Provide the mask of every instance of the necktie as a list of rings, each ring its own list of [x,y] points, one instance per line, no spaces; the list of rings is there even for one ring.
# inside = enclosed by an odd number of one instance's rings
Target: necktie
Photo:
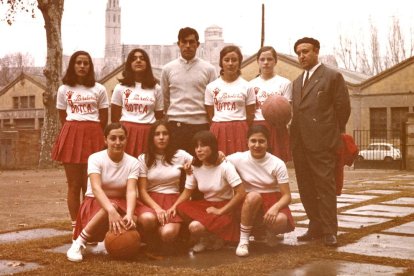
[[[303,87],[305,87],[306,86],[309,79],[309,71],[306,71],[305,81],[304,82]]]

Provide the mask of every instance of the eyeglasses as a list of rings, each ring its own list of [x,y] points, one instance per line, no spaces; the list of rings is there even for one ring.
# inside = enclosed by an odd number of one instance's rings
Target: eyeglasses
[[[90,65],[89,61],[76,61],[76,65],[82,65],[82,63],[85,67],[86,66]]]

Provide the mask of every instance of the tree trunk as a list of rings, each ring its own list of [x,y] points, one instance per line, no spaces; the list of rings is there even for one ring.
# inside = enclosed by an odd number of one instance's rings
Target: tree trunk
[[[47,46],[47,58],[45,67],[43,72],[46,78],[46,90],[43,95],[43,102],[45,110],[44,119],[41,136],[41,145],[39,163],[39,168],[51,167],[53,164],[51,157],[51,151],[60,127],[57,109],[56,108],[56,94],[61,81],[62,69],[62,52],[61,29],[61,23],[64,4],[64,0],[37,0],[39,9],[42,13],[45,23]]]

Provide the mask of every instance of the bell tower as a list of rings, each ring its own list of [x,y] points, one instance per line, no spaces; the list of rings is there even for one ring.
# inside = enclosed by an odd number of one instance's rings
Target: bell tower
[[[121,9],[119,5],[119,0],[108,0],[106,9],[105,28],[105,67],[114,68],[121,64],[121,51],[122,47],[121,42]]]

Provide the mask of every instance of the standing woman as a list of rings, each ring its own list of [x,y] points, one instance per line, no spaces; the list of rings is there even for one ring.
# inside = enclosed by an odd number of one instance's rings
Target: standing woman
[[[254,92],[250,89],[247,81],[242,78],[240,69],[243,58],[240,49],[236,46],[225,46],[220,53],[220,60],[219,64],[221,69],[219,78],[207,85],[205,96],[205,105],[208,117],[211,123],[210,129],[216,137],[218,141],[218,149],[226,155],[236,152],[247,150],[246,145],[247,145],[246,136],[248,127],[252,122],[254,117],[255,103],[255,97]]]
[[[70,248],[67,252],[67,257],[70,261],[79,262],[83,260],[82,249],[86,247],[87,242],[96,242],[103,241],[108,230],[116,234],[135,228],[136,222],[136,215],[138,208],[143,204],[137,204],[137,183],[139,166],[136,158],[129,155],[124,152],[127,136],[127,130],[119,123],[111,123],[105,129],[104,136],[107,149],[98,152],[91,155],[88,160],[88,188],[83,202],[78,215],[74,236],[74,240]]]
[[[161,90],[153,74],[149,57],[147,53],[142,49],[133,49],[129,54],[122,73],[123,77],[115,87],[111,99],[111,122],[121,122],[126,128],[129,134],[126,149],[125,151],[129,154],[136,157],[145,151],[147,144],[147,138],[151,124],[163,117],[163,98]]]
[[[248,151],[235,153],[226,157],[236,168],[244,182],[247,194],[242,207],[240,231],[240,240],[235,254],[242,257],[249,255],[249,237],[252,231],[253,227],[259,227],[264,226],[266,230],[266,241],[269,246],[275,246],[278,241],[277,234],[289,232],[294,230],[294,221],[290,210],[288,206],[291,201],[291,195],[289,185],[288,171],[284,162],[275,156],[267,152],[268,147],[269,133],[266,127],[259,125],[253,125],[248,132]]]
[[[66,73],[62,80],[63,84],[59,88],[57,94],[57,107],[62,128],[52,150],[52,159],[63,163],[67,180],[68,186],[67,204],[72,222],[72,228],[74,229],[80,204],[81,190],[83,195],[85,193],[87,184],[87,162],[89,155],[104,148],[103,130],[107,123],[108,119],[108,99],[105,87],[95,81],[95,74],[91,56],[86,51],[77,51],[71,56]]]
[[[245,191],[240,178],[235,168],[230,162],[224,161],[217,165],[219,156],[217,142],[217,140],[212,132],[208,131],[200,131],[192,138],[196,156],[193,161],[193,171],[192,175],[187,176],[185,187],[179,198],[170,209],[168,213],[175,217],[176,209],[185,221],[190,222],[188,227],[190,234],[199,242],[193,246],[193,252],[199,252],[209,249],[217,250],[222,246],[224,241],[237,242],[239,238],[239,220],[240,216],[239,209],[245,195]],[[204,200],[195,200],[187,201],[196,187],[204,194]]]
[[[262,114],[261,106],[269,96],[278,95],[285,97],[290,103],[292,100],[292,84],[290,80],[275,74],[275,67],[277,63],[277,53],[273,47],[269,46],[264,46],[257,52],[257,61],[261,75],[250,81],[249,85],[254,92],[256,99],[255,115],[253,124],[264,125],[269,130],[270,134],[269,146],[271,153],[286,162],[291,160],[288,131],[286,126],[277,128],[266,122]]]
[[[180,178],[184,164],[191,164],[193,157],[185,151],[175,149],[171,143],[171,132],[169,124],[165,121],[160,120],[155,122],[151,127],[148,138],[148,147],[145,154],[141,154],[138,158],[140,165],[140,170],[138,183],[139,195],[142,202],[146,205],[141,209],[138,218],[139,225],[148,239],[150,250],[156,250],[158,238],[166,245],[171,244],[176,238],[180,230],[182,219],[178,216],[172,217],[167,215],[167,210],[175,203],[179,196]]]

